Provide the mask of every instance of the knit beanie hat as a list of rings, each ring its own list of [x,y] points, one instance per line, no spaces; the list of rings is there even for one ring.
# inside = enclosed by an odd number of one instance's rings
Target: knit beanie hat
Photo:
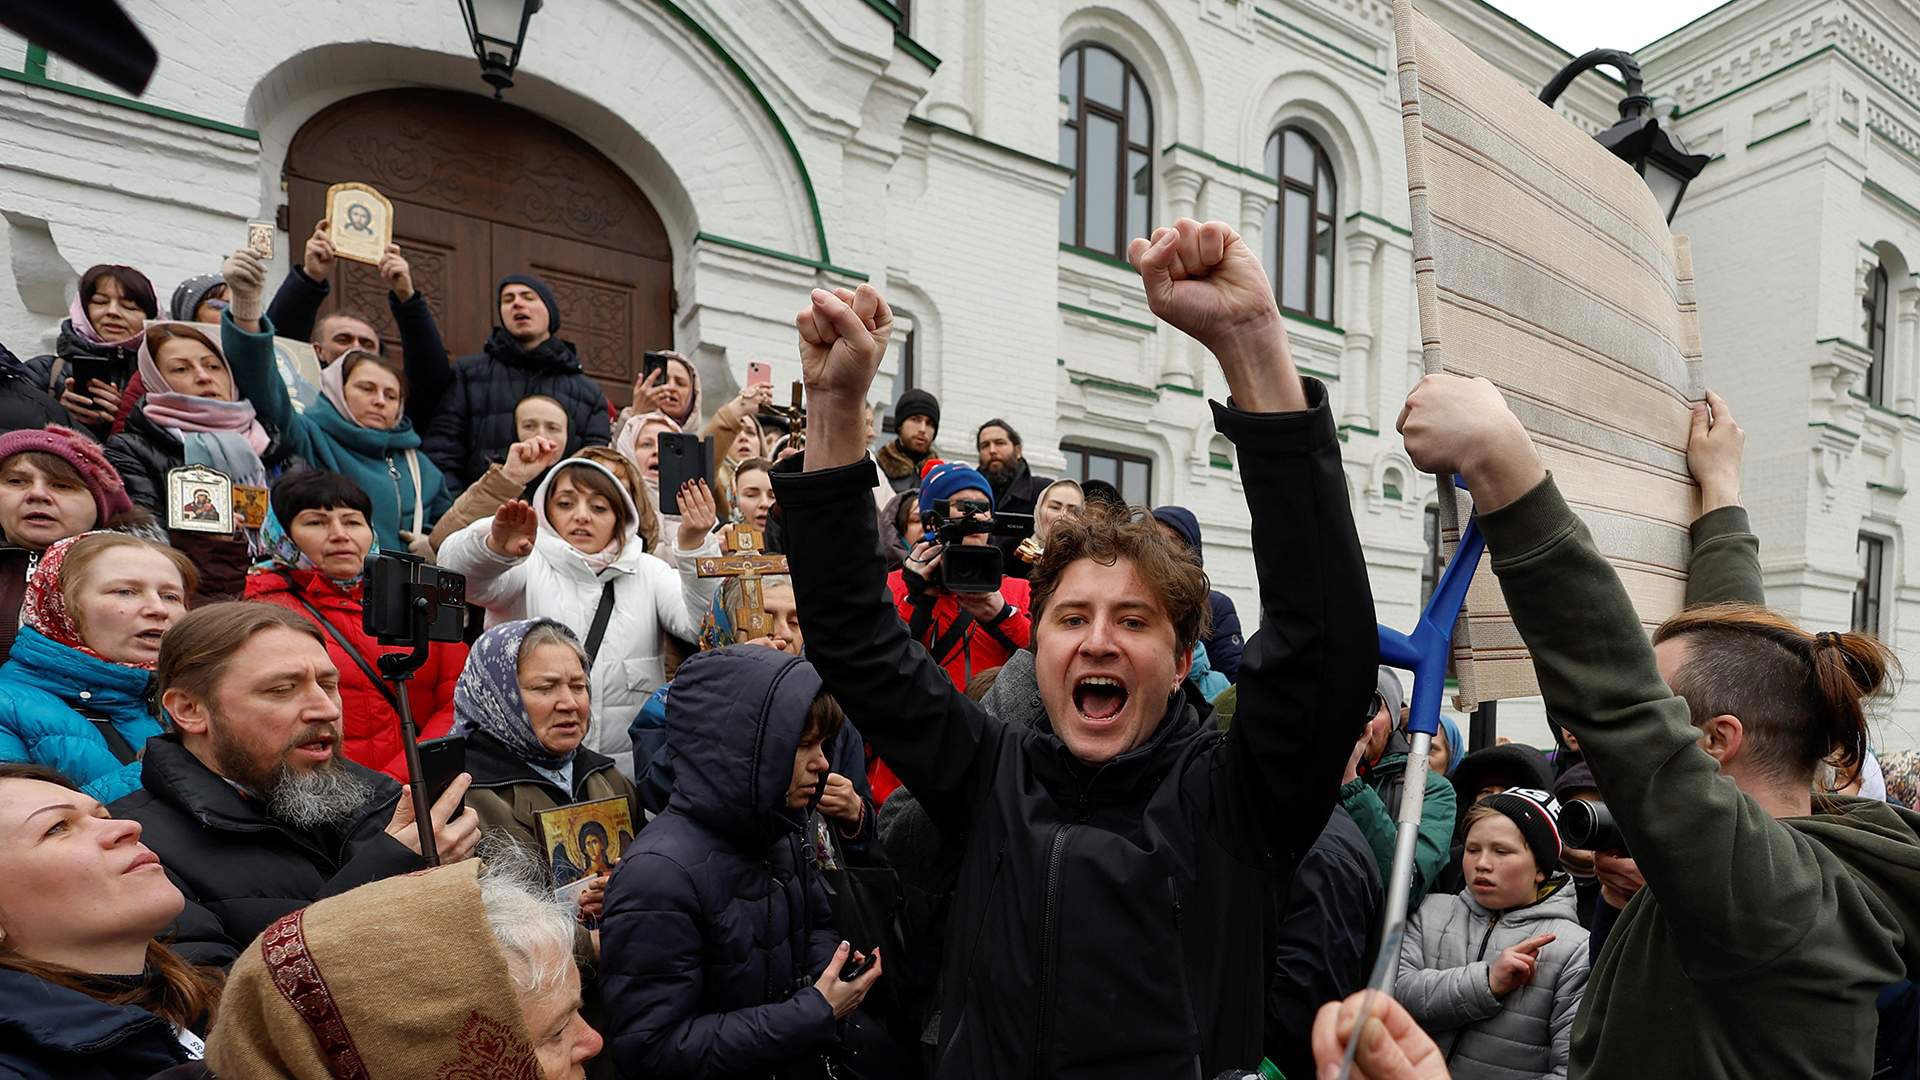
[[[977,469],[960,462],[936,462],[930,464],[923,473],[919,497],[922,516],[930,514],[936,502],[952,498],[958,492],[971,489],[991,494],[991,485]]]
[[[193,322],[198,308],[212,292],[226,284],[224,277],[219,274],[206,274],[189,278],[179,284],[173,292],[169,306],[170,317],[176,321]]]
[[[1557,823],[1561,804],[1547,791],[1529,788],[1510,788],[1505,791],[1482,800],[1482,804],[1494,809],[1513,820],[1534,856],[1538,871],[1551,875],[1559,869],[1562,842]]]
[[[549,285],[540,278],[530,274],[510,274],[501,279],[496,288],[496,306],[497,310],[500,294],[510,284],[522,285],[532,289],[545,305],[549,315],[548,334],[557,336],[561,327],[561,316],[555,296]]]
[[[1382,665],[1377,668],[1376,683],[1376,691],[1384,701],[1388,712],[1388,721],[1390,725],[1398,725],[1401,711],[1404,701],[1404,690],[1395,669]]]
[[[122,479],[96,443],[72,429],[57,425],[49,425],[43,429],[21,429],[0,436],[0,463],[21,452],[38,452],[51,454],[67,462],[79,474],[94,498],[97,516],[96,526],[103,527],[114,517],[134,509]]]
[[[914,416],[924,416],[931,422],[937,435],[941,419],[941,408],[939,402],[932,394],[916,388],[906,391],[895,404],[894,417],[897,425]]]

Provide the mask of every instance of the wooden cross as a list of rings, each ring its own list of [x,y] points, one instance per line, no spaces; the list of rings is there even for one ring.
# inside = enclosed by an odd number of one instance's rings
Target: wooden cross
[[[771,620],[764,610],[762,576],[769,574],[786,574],[789,570],[785,555],[765,555],[760,553],[762,538],[757,531],[746,525],[733,527],[728,543],[728,553],[721,556],[699,558],[696,563],[697,575],[702,578],[737,578],[740,584],[740,600],[731,611],[735,629],[734,642],[750,640],[769,635],[772,630]]]

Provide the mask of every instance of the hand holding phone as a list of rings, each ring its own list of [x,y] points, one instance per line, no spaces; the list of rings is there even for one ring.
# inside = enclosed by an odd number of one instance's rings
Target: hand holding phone
[[[658,481],[661,513],[677,517],[682,514],[679,497],[680,486],[691,481],[710,481],[712,456],[710,444],[697,435],[661,431],[658,436]]]
[[[761,361],[750,361],[748,365],[746,386],[750,387],[757,386],[771,386],[772,370],[770,363]]]
[[[465,735],[455,734],[436,739],[422,741],[418,745],[422,776],[427,788],[429,806],[436,804],[459,775],[465,771]],[[464,795],[450,817],[458,817],[465,807]]]

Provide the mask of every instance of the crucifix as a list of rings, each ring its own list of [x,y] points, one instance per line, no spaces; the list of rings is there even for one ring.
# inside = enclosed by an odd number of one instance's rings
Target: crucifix
[[[702,578],[733,578],[739,582],[739,599],[729,612],[733,619],[735,643],[767,636],[772,632],[771,620],[764,610],[762,576],[769,574],[787,574],[788,565],[786,556],[760,554],[762,539],[757,531],[746,525],[733,527],[727,543],[728,552],[720,556],[699,558],[696,563],[697,575]]]

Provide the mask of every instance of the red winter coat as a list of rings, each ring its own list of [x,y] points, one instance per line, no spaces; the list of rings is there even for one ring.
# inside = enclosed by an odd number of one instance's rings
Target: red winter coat
[[[1032,628],[1029,609],[1029,582],[1021,579],[1004,578],[999,591],[1013,612],[991,629],[974,622],[940,654],[935,655],[935,646],[943,641],[961,610],[951,593],[928,594],[924,599],[931,599],[931,619],[917,639],[949,675],[957,689],[964,693],[972,677],[1003,665],[1016,649],[1030,647]],[[913,629],[918,608],[901,570],[895,570],[887,577],[899,619]],[[901,784],[884,763],[875,757],[868,773],[875,804],[880,805]]]
[[[350,655],[322,628],[323,641],[339,673],[343,712],[344,754],[351,761],[385,773],[403,783],[408,778],[398,713]],[[279,605],[309,619],[313,618],[292,592],[296,585],[310,604],[374,666],[382,653],[407,651],[400,647],[382,647],[364,632],[360,585],[348,594],[314,571],[306,570],[283,572],[256,571],[247,578],[246,598]],[[447,735],[453,720],[455,686],[469,652],[465,644],[433,643],[426,664],[407,683],[410,705],[422,740]]]

